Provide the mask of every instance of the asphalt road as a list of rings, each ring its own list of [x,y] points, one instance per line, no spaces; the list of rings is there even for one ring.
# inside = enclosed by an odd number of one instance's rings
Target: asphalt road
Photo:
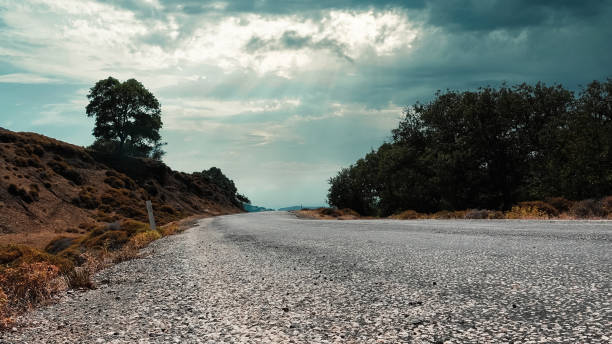
[[[0,336],[0,342],[160,342],[237,342],[254,343],[283,342],[306,343],[329,342],[364,343],[492,343],[610,343],[612,323],[610,276],[612,268],[612,221],[433,220],[413,221],[378,220],[368,221],[326,221],[298,219],[290,213],[275,212],[226,216],[205,220],[185,233],[160,240],[149,247],[145,258],[123,263],[105,271],[97,277],[101,288],[89,292],[68,294],[61,302],[38,310],[21,321],[27,326]]]

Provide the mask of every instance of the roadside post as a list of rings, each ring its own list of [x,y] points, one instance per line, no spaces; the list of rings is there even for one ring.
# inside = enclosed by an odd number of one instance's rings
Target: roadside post
[[[151,230],[156,230],[156,226],[153,213],[152,204],[150,200],[147,200],[146,202],[146,206],[148,214],[149,222]]]

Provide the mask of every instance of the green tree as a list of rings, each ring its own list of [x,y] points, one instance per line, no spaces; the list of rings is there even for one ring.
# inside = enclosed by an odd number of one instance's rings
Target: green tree
[[[115,78],[109,77],[96,83],[87,96],[89,103],[86,108],[87,117],[95,117],[95,126],[93,131],[96,141],[92,146],[92,148],[121,155],[144,156],[160,160],[164,153],[161,148],[164,144],[159,133],[162,125],[160,104],[154,95],[135,79],[130,79],[122,83]]]
[[[404,117],[392,132],[392,141],[383,145],[330,179],[328,202],[340,208],[348,207],[368,215],[387,215],[407,209],[428,212],[473,208],[507,209],[518,202],[561,196],[572,199],[598,198],[612,193],[612,78],[604,82],[595,81],[582,90],[578,96],[559,85],[547,86],[543,83],[481,88],[477,90],[460,92],[455,91],[437,92],[430,102],[417,104],[404,109]]]

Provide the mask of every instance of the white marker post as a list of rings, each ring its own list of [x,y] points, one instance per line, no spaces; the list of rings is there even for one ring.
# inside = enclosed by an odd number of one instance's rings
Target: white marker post
[[[147,200],[146,202],[146,206],[148,214],[149,221],[151,230],[156,230],[156,226],[153,213],[152,204],[150,200]]]

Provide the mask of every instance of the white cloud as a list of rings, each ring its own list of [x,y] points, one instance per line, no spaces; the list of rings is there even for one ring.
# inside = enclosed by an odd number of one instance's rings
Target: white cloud
[[[77,81],[89,81],[104,77],[110,73],[120,77],[142,74],[149,78],[154,87],[171,85],[190,75],[181,75],[179,67],[192,66],[218,66],[228,71],[251,69],[263,74],[270,73],[288,77],[302,69],[310,70],[324,69],[348,62],[339,60],[336,53],[320,49],[296,49],[289,47],[283,50],[247,52],[244,48],[254,35],[262,39],[277,39],[290,30],[301,36],[312,38],[313,42],[329,41],[337,43],[351,59],[358,59],[369,54],[385,55],[401,49],[409,48],[418,31],[403,13],[391,11],[330,11],[319,21],[293,15],[273,16],[246,14],[221,18],[201,16],[192,34],[182,35],[181,18],[176,15],[159,16],[154,19],[136,17],[134,13],[111,5],[90,0],[34,0],[27,2],[4,0],[0,2],[6,9],[0,13],[0,18],[8,27],[0,33],[0,44],[10,63],[33,73],[43,73]],[[158,44],[146,40],[151,34],[164,40]],[[161,6],[158,1],[149,1],[150,5],[157,8]],[[221,2],[213,4],[220,9],[227,4]],[[18,45],[18,49],[9,48]]]
[[[55,83],[60,81],[56,79],[34,74],[22,73],[12,73],[8,74],[0,75],[0,83],[10,83],[33,84],[38,84]]]

